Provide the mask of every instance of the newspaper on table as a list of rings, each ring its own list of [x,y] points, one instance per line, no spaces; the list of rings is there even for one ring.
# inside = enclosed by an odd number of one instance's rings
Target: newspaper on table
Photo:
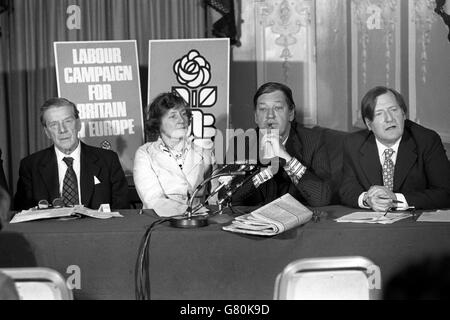
[[[105,219],[113,217],[123,217],[120,213],[116,212],[111,212],[107,210],[103,210],[104,206],[103,204],[99,209],[99,211],[87,208],[82,205],[76,205],[73,207],[51,208],[49,209],[33,209],[24,210],[16,214],[9,223],[17,223],[37,220],[59,218],[79,217],[84,216],[101,219]]]
[[[230,225],[222,227],[223,230],[232,232],[268,236],[276,235],[306,223],[312,218],[313,212],[303,205],[288,193],[281,197],[257,209],[250,213],[235,218]]]

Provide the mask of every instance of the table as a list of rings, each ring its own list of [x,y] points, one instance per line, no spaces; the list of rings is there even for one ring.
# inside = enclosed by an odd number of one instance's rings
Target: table
[[[355,210],[339,206],[328,206],[320,209],[327,212],[327,217],[317,222],[311,221],[305,225],[270,238],[224,232],[219,224],[214,224],[198,229],[174,229],[166,223],[156,226],[153,230],[149,247],[151,299],[272,299],[276,275],[291,261],[302,258],[313,257],[359,255],[368,258],[380,267],[383,283],[410,263],[431,255],[441,255],[450,253],[450,224],[417,222],[412,219],[406,219],[390,225],[337,223],[333,219]],[[121,211],[125,218],[98,220],[89,218],[67,221],[50,220],[7,225],[0,235],[0,267],[13,266],[44,266],[53,268],[68,278],[67,268],[71,265],[79,265],[81,272],[81,289],[74,289],[75,299],[135,299],[135,269],[139,245],[147,227],[157,219],[152,210],[145,210],[141,216],[136,209]]]

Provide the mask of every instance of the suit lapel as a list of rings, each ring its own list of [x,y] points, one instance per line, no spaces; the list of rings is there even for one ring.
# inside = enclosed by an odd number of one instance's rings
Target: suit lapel
[[[400,143],[394,171],[394,190],[399,190],[407,175],[413,165],[417,160],[417,154],[416,145],[412,137],[409,133],[405,127],[405,130]]]
[[[42,179],[49,195],[50,201],[52,201],[56,198],[60,198],[59,186],[58,167],[56,155],[54,148],[54,145],[46,150],[45,154],[41,159],[39,166],[39,171]]]
[[[98,158],[94,154],[87,152],[85,144],[81,143],[80,164],[80,171],[81,179],[80,177],[81,200],[83,205],[89,206],[93,195],[94,187],[94,176],[99,177],[101,168],[96,164]]]
[[[360,149],[361,156],[360,161],[360,165],[363,170],[364,175],[365,175],[369,182],[369,186],[374,185],[383,185],[382,180],[382,170],[379,158],[378,151],[373,133],[369,133],[369,136],[363,144]]]
[[[287,151],[290,155],[296,157],[301,163],[303,160],[302,154],[303,145],[300,140],[297,132],[294,128],[292,125],[289,136],[285,146]]]

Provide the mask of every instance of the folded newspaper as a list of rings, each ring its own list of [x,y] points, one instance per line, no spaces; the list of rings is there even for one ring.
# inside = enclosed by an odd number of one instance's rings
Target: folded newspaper
[[[120,213],[116,212],[108,212],[100,211],[89,209],[81,205],[77,205],[73,207],[54,208],[48,209],[34,209],[24,210],[16,214],[9,223],[17,223],[45,219],[60,218],[75,217],[88,216],[94,218],[105,219],[113,217],[123,217]]]
[[[313,212],[306,207],[289,194],[286,194],[281,197],[248,214],[243,215],[235,218],[230,225],[222,227],[223,230],[232,232],[268,236],[273,236],[306,223],[312,218]]]

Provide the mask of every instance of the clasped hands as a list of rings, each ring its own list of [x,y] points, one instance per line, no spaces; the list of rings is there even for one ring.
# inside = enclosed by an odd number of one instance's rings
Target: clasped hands
[[[371,208],[375,211],[385,211],[398,206],[395,202],[397,199],[396,194],[387,188],[388,187],[375,185],[370,187],[365,196],[364,199]]]
[[[273,157],[279,157],[285,159],[287,163],[290,159],[291,161],[292,156],[290,156],[286,150],[285,146],[282,144],[280,140],[281,138],[278,132],[278,130],[271,130],[261,138],[261,145],[263,148],[267,148],[269,146],[272,150],[273,151],[269,153],[272,153]]]

